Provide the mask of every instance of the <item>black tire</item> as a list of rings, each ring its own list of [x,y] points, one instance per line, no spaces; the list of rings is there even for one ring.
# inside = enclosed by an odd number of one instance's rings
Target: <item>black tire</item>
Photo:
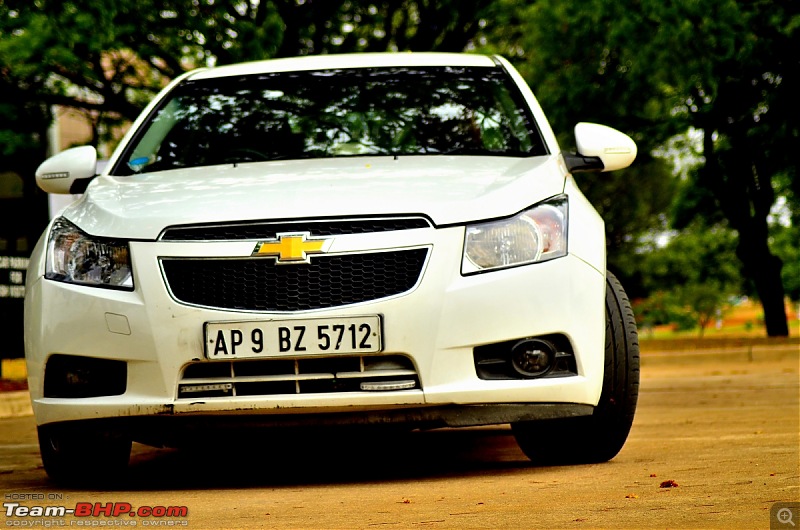
[[[48,425],[38,427],[39,446],[44,468],[50,479],[57,483],[65,485],[103,485],[108,486],[121,483],[124,479],[126,474],[132,446],[131,439],[122,435],[103,431],[96,431],[68,425]]]
[[[591,416],[533,422],[521,422],[512,424],[512,430],[521,449],[536,465],[552,465],[605,462],[615,457],[622,448],[628,436],[634,417],[638,399],[640,360],[637,328],[629,300],[621,284],[612,273],[607,272],[606,285],[606,316],[605,361],[602,393],[599,402]]]

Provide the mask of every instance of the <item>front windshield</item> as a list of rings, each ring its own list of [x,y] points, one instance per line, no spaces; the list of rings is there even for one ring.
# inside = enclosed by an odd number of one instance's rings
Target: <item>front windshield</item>
[[[501,68],[495,67],[427,67],[423,68],[368,68],[274,73],[190,81],[179,85],[160,106],[123,154],[113,171],[115,175],[224,164],[291,159],[357,156],[448,154],[511,156],[537,156],[547,152],[540,135],[518,92]]]

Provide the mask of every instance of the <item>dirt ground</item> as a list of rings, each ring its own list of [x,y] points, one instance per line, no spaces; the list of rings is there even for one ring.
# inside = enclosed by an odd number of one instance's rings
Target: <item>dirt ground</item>
[[[34,423],[31,417],[0,420],[0,494],[25,506],[72,506],[81,502],[188,508],[187,516],[170,518],[137,517],[60,519],[65,526],[80,524],[185,526],[193,528],[768,528],[777,503],[800,502],[800,362],[795,348],[744,354],[694,355],[644,354],[640,403],[632,433],[623,451],[606,464],[544,468],[530,465],[515,444],[507,427],[436,431],[393,436],[308,440],[298,444],[273,443],[263,448],[237,439],[225,447],[205,447],[195,451],[161,450],[136,446],[129,483],[119,491],[80,491],[57,488],[46,480],[38,455]],[[30,527],[32,517],[9,516],[5,506],[0,521],[4,527]]]

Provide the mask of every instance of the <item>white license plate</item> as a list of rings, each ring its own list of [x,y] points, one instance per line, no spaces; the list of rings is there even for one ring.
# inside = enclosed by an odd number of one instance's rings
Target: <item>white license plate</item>
[[[296,320],[217,322],[208,322],[204,324],[205,347],[206,357],[212,360],[222,359],[263,358],[267,357],[318,354],[374,353],[382,350],[380,316],[368,316]]]

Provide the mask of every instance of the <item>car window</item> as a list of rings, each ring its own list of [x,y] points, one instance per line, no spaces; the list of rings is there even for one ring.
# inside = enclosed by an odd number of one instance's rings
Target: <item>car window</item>
[[[221,164],[289,159],[379,155],[463,154],[509,156],[533,156],[546,154],[546,147],[518,91],[502,69],[495,67],[466,68],[444,67],[420,68],[368,68],[276,73],[187,81],[175,88],[154,113],[123,154],[112,173],[118,175]]]

